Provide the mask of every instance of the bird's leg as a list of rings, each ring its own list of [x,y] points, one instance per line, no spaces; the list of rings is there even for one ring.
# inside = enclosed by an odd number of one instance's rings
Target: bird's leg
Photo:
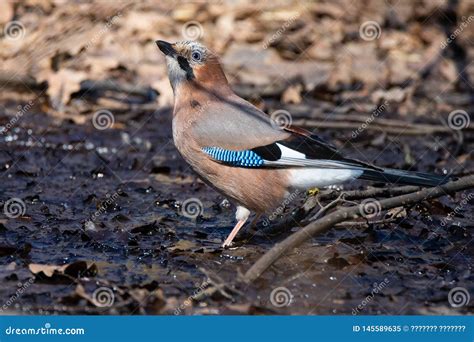
[[[229,235],[224,242],[222,246],[223,247],[225,247],[230,246],[233,240],[239,231],[243,226],[247,220],[250,214],[250,211],[244,207],[241,206],[237,206],[236,215],[237,223],[234,227]]]
[[[233,240],[239,231],[243,226],[247,220],[247,218],[246,218],[242,220],[239,220],[232,230],[231,232],[226,239],[223,244],[222,247],[226,247],[230,246]]]

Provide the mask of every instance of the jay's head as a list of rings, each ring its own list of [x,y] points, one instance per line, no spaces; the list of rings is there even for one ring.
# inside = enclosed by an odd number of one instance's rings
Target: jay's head
[[[174,92],[181,84],[192,83],[205,87],[210,87],[217,88],[227,86],[227,81],[216,55],[207,48],[198,42],[194,41],[185,41],[177,42],[172,44],[158,39],[156,43],[166,58],[169,79]]]

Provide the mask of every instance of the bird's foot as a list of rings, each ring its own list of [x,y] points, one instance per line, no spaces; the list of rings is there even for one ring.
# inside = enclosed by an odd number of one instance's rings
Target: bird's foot
[[[316,196],[320,191],[320,189],[318,188],[312,188],[307,190],[307,194],[310,196]]]
[[[221,248],[224,248],[231,247],[233,243],[232,241],[228,241],[229,239],[227,238],[221,246],[223,247]]]

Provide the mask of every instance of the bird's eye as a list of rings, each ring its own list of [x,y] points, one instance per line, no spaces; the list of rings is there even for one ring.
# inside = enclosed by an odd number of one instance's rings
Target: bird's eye
[[[194,51],[191,56],[194,61],[199,61],[197,62],[201,61],[201,59],[202,57],[200,52],[198,51]]]

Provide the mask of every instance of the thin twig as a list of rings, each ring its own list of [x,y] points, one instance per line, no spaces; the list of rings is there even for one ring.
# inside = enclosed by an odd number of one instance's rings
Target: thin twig
[[[342,201],[344,201],[344,193],[341,193],[338,197],[326,205],[325,206],[321,205],[319,201],[318,202],[318,203],[321,208],[314,216],[309,219],[309,221],[313,221],[319,218],[324,214],[330,209],[332,208]]]
[[[209,296],[215,293],[220,293],[224,297],[229,299],[233,299],[232,293],[236,294],[243,297],[243,293],[238,290],[225,282],[224,280],[215,274],[212,274],[202,267],[198,269],[207,276],[207,280],[204,282],[210,285],[202,291],[198,292],[193,299],[200,300],[204,297]]]
[[[361,190],[355,190],[345,191],[341,193],[344,194],[344,199],[349,200],[354,200],[363,198],[382,197],[388,197],[397,196],[405,194],[414,192],[422,188],[415,186],[398,186],[400,187],[384,188],[372,188]],[[341,192],[336,190],[331,190],[320,193],[318,196],[321,200],[329,200],[338,197]]]

